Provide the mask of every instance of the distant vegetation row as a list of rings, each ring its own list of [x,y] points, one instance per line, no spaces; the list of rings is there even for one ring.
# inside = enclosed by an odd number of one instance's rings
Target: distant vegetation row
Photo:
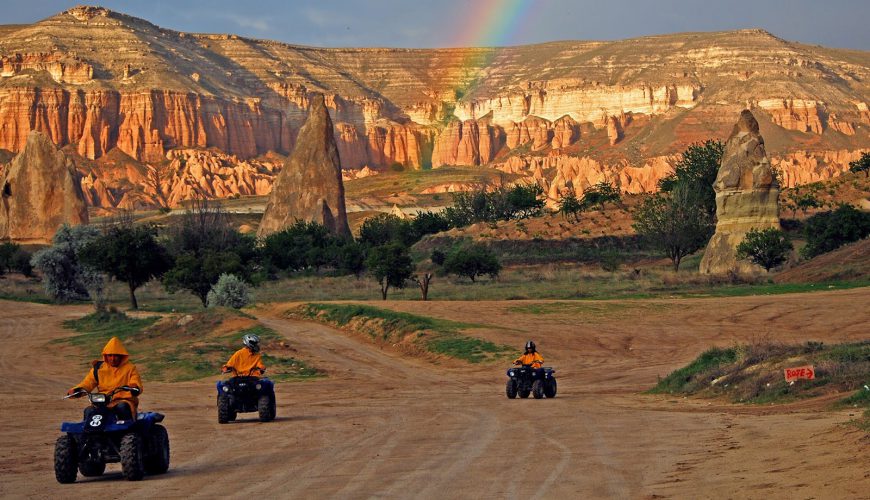
[[[453,205],[440,212],[420,212],[409,221],[387,213],[365,220],[357,238],[338,238],[316,223],[300,221],[261,240],[235,230],[220,204],[199,200],[191,204],[179,222],[165,228],[134,224],[129,214],[99,226],[62,227],[54,237],[52,246],[31,255],[13,243],[0,244],[0,272],[18,272],[30,276],[35,266],[41,272],[47,294],[59,302],[91,298],[100,309],[104,303],[107,277],[127,284],[131,308],[138,308],[136,290],[152,279],[160,279],[167,292],[189,291],[204,305],[243,306],[250,300],[247,287],[294,274],[369,276],[378,282],[382,298],[386,299],[390,289],[417,284],[425,301],[433,276],[450,274],[474,281],[481,276],[497,277],[503,267],[493,247],[464,239],[434,238],[424,254],[410,249],[424,237],[476,223],[523,219],[542,215],[545,210],[542,190],[536,185],[517,185],[455,194]],[[706,246],[715,226],[715,195],[712,188],[724,146],[720,142],[712,141],[688,147],[671,176],[662,180],[659,193],[646,196],[633,213],[638,242],[595,242],[596,256],[605,270],[616,270],[622,249],[639,244],[669,258],[677,271],[683,258]],[[812,216],[802,224],[807,243],[800,253],[807,259],[870,235],[870,215],[846,204]],[[739,255],[769,270],[783,263],[793,249],[787,234],[777,229],[750,232],[739,248]],[[588,188],[580,198],[569,192],[559,202],[559,212],[567,221],[578,222],[585,212],[613,204],[623,206],[619,191],[605,182]],[[868,173],[870,153],[852,164],[852,171]],[[800,209],[808,206],[806,195],[799,195]]]

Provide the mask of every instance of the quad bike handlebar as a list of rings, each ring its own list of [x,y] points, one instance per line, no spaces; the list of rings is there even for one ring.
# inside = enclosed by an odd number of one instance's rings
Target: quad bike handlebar
[[[107,401],[111,399],[115,394],[119,392],[126,391],[131,393],[136,397],[141,391],[141,389],[137,387],[127,386],[126,385],[117,388],[108,393],[105,394]],[[65,395],[62,399],[76,399],[93,393],[91,393],[82,388],[77,388],[77,390],[70,394]]]
[[[248,371],[248,375],[241,375],[238,371],[233,368],[226,369],[226,368],[222,369],[221,372],[223,374],[227,374],[231,373],[235,376],[254,376],[256,371],[261,375],[265,373],[265,368],[262,369],[257,367],[254,367]]]

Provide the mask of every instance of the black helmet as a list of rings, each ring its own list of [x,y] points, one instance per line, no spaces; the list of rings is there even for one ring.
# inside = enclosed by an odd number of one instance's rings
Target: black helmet
[[[525,344],[525,348],[526,350],[530,350],[535,353],[536,347],[535,343],[531,340],[530,340]]]
[[[258,352],[260,349],[259,342],[260,344],[260,339],[257,335],[253,334],[246,334],[243,338],[243,345],[250,349],[254,352]]]

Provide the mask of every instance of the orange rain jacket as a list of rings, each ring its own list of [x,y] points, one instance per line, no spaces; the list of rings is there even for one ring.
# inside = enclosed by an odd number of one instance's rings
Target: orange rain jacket
[[[263,370],[265,370],[265,366],[262,361],[260,352],[254,353],[245,346],[234,353],[223,367],[223,370],[231,370],[234,376],[257,376],[261,375]],[[254,369],[259,369],[259,372]]]
[[[520,357],[515,360],[515,362],[524,365],[532,365],[533,368],[539,368],[543,365],[544,359],[538,352],[534,352],[521,355]]]
[[[112,337],[102,350],[103,360],[95,360],[91,362],[92,368],[84,378],[77,386],[90,392],[96,389],[101,393],[108,393],[121,386],[138,387],[141,393],[143,386],[140,376],[135,365],[129,361],[129,354],[121,342],[117,337]],[[138,408],[138,396],[128,391],[121,391],[115,394],[108,406],[112,407],[123,401],[130,403],[134,417]],[[125,357],[117,368],[110,365],[105,357],[109,354],[118,354]]]

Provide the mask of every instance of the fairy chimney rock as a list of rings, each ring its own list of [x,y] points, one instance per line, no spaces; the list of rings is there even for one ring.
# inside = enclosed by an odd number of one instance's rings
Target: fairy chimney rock
[[[743,110],[726,143],[714,188],[716,195],[716,207],[717,221],[715,233],[709,242],[700,265],[700,272],[707,274],[724,274],[730,272],[745,274],[756,274],[761,268],[745,260],[737,261],[736,249],[750,229],[780,228],[777,202],[779,191],[777,180],[766,154],[763,138],[760,134],[758,123],[750,111]]]
[[[72,160],[54,145],[48,136],[38,131],[32,131],[28,135],[24,149],[7,164],[0,175],[0,239],[29,243],[48,243],[62,224],[76,225],[88,223],[88,214],[80,184],[80,179]]]
[[[298,135],[295,148],[287,159],[275,182],[257,234],[261,237],[282,230],[298,220],[312,221],[322,224],[335,234],[349,236],[350,232],[346,216],[344,192],[338,151],[333,133],[333,125],[321,94],[316,94],[311,101],[308,116]]]

